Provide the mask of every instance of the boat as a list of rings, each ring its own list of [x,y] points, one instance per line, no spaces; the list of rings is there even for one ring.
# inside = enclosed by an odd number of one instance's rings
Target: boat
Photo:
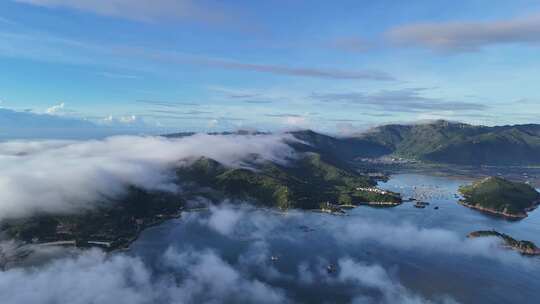
[[[333,264],[331,264],[327,266],[327,271],[329,274],[334,273],[338,270],[337,269],[335,265]]]

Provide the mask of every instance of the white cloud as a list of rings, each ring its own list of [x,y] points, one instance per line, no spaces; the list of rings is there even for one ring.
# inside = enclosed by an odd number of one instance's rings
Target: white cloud
[[[112,115],[108,115],[110,116],[105,117],[99,121],[99,123],[104,125],[111,126],[131,126],[135,125],[144,126],[145,124],[143,120],[137,116],[135,115],[128,115],[116,117]]]
[[[448,298],[435,301],[428,300],[411,292],[401,285],[397,280],[392,278],[385,269],[378,265],[370,265],[357,262],[350,258],[343,258],[339,260],[338,265],[340,270],[337,279],[342,282],[351,283],[354,285],[378,291],[381,295],[381,299],[376,302],[389,304],[396,303],[409,304],[448,303],[458,303]],[[359,295],[352,300],[352,303],[373,303],[372,299],[362,295]]]
[[[136,121],[138,119],[136,115],[130,115],[128,116],[123,116],[119,118],[119,121],[123,123],[132,123]]]
[[[289,302],[282,291],[272,287],[256,279],[246,280],[247,274],[239,272],[234,265],[231,265],[224,261],[219,255],[212,251],[190,251],[180,252],[170,249],[165,253],[165,262],[170,266],[180,271],[185,274],[185,278],[177,289],[173,290],[171,298],[182,303],[214,303],[218,302],[225,303],[285,303]]]
[[[498,247],[492,239],[478,239],[466,240],[453,232],[441,229],[423,229],[410,224],[381,222],[368,220],[364,217],[335,217],[294,211],[285,215],[274,215],[271,210],[256,209],[252,206],[237,206],[225,205],[211,208],[210,213],[189,213],[184,219],[183,225],[199,224],[205,225],[226,237],[242,241],[247,247],[239,246],[238,257],[231,257],[230,248],[194,249],[184,241],[177,243],[183,248],[169,248],[158,260],[158,265],[145,265],[140,259],[121,254],[115,254],[108,257],[98,251],[83,252],[79,257],[57,260],[42,267],[22,269],[10,269],[0,273],[0,294],[11,303],[33,303],[39,295],[40,302],[65,303],[123,303],[124,298],[131,303],[282,303],[291,302],[297,296],[296,291],[314,288],[325,288],[331,291],[344,290],[352,303],[405,303],[409,304],[456,303],[450,297],[430,294],[428,298],[407,287],[409,281],[400,282],[399,263],[388,269],[385,263],[366,262],[348,255],[352,248],[372,248],[372,241],[384,245],[380,250],[415,250],[415,255],[436,254],[442,264],[448,260],[442,255],[472,256],[512,263],[528,259]],[[287,251],[271,252],[279,248],[283,251],[283,240],[290,243],[292,253],[304,247],[304,242],[315,241],[309,237],[298,238],[294,228],[303,223],[312,226],[327,244],[339,243],[330,254],[322,252],[309,252],[296,267],[282,269],[279,264],[293,262],[295,258],[289,259]],[[336,272],[330,274],[326,271],[331,255],[336,267]],[[278,254],[280,261],[271,261],[270,256]],[[204,248],[213,248],[210,242],[202,244]],[[409,255],[401,255],[407,264]],[[523,263],[530,272],[530,262]],[[91,283],[102,276],[104,281]],[[75,299],[75,294],[80,294],[80,300]],[[54,279],[55,284],[47,284]],[[391,265],[397,261],[392,258]]]
[[[98,304],[113,303],[132,303],[136,304],[149,303],[158,296],[152,287],[150,274],[140,260],[123,256],[115,256],[109,259],[104,253],[97,251],[89,251],[75,258],[58,260],[42,268],[14,269],[0,273],[0,291],[2,295],[3,302],[15,304],[32,303],[70,303],[77,304],[94,303]]]
[[[172,169],[187,163],[187,159],[205,156],[216,160],[228,166],[243,166],[243,158],[256,153],[262,159],[282,162],[292,154],[292,150],[283,141],[284,137],[276,135],[262,136],[211,136],[202,134],[179,139],[169,139],[158,137],[121,136],[98,140],[69,142],[55,141],[21,141],[0,143],[0,166],[4,169],[0,178],[0,218],[25,216],[37,211],[50,212],[73,212],[94,207],[96,203],[106,197],[117,197],[123,194],[127,185],[132,185],[151,190],[174,190]]]
[[[241,209],[233,209],[227,206],[215,207],[217,206],[211,206],[211,214],[208,220],[208,226],[221,233],[225,235],[231,234],[238,223],[244,216],[244,211]]]
[[[335,274],[328,274],[326,267],[330,263],[326,260],[321,258],[318,262],[313,263],[303,262],[298,265],[297,270],[297,277],[293,279],[306,287],[323,284],[330,289],[340,287],[346,289],[351,296],[350,304],[369,303],[392,304],[394,303],[415,304],[433,304],[438,303],[443,304],[458,303],[448,296],[434,296],[433,299],[428,299],[421,296],[403,286],[397,277],[396,277],[380,265],[358,261],[347,256],[340,258],[337,262]]]
[[[109,256],[100,251],[94,250],[87,251],[75,257],[62,258],[40,267],[32,267],[24,269],[16,268],[0,272],[0,291],[3,303],[17,304],[36,303],[105,304],[113,303],[130,304],[173,303],[217,303],[221,302],[240,303],[288,303],[287,299],[281,290],[267,285],[238,271],[215,253],[210,251],[199,252],[190,250],[180,251],[169,249],[162,258],[169,274],[156,274],[138,258],[120,254]],[[172,275],[179,275],[176,280]]]
[[[137,304],[166,303],[293,303],[284,290],[274,285],[281,286],[285,283],[321,286],[325,288],[346,288],[348,295],[352,297],[352,303],[373,303],[374,298],[379,303],[456,303],[449,300],[428,300],[407,289],[381,266],[376,264],[366,264],[345,256],[338,260],[336,275],[325,272],[326,261],[311,263],[307,262],[301,263],[302,273],[294,274],[282,274],[269,260],[268,251],[263,242],[256,242],[242,253],[236,263],[227,262],[220,252],[208,249],[196,250],[187,247],[183,249],[169,247],[160,258],[158,265],[149,265],[139,258],[118,253],[110,255],[96,249],[80,252],[50,261],[42,265],[24,268],[13,268],[0,272],[0,293],[4,302],[13,304],[34,303],[65,303],[84,304],[133,303]]]
[[[328,234],[330,239],[347,246],[355,246],[376,243],[388,248],[406,251],[414,251],[444,255],[453,255],[479,257],[519,266],[529,266],[529,261],[513,251],[500,249],[499,240],[495,238],[480,238],[470,239],[450,230],[438,228],[423,228],[407,222],[394,221],[390,224],[386,222],[364,216],[356,216],[329,220],[322,218],[309,217],[309,223],[305,224],[316,228],[322,233]],[[284,235],[278,232],[280,227],[291,226],[292,221],[297,225],[304,219],[308,219],[305,213],[292,211],[281,217],[273,216],[266,211],[247,206],[234,206],[226,204],[211,208],[209,217],[195,215],[189,220],[194,220],[228,237],[255,240],[265,240],[273,237],[278,233],[282,239],[286,237],[295,238],[290,234]]]
[[[65,105],[66,104],[62,102],[60,103],[50,107],[46,110],[46,113],[52,115],[58,114],[62,111],[64,110]]]
[[[210,120],[209,120],[207,125],[208,127],[208,128],[212,129],[218,126],[219,122],[217,119],[212,119]]]
[[[309,118],[305,116],[299,116],[286,116],[282,118],[283,124],[290,127],[295,128],[308,128],[311,124],[311,122]]]
[[[338,260],[336,265],[337,273],[334,275],[329,275],[326,270],[326,266],[330,263],[323,259],[316,263],[312,264],[304,262],[298,265],[298,273],[297,281],[304,285],[309,286],[323,283],[330,288],[335,288],[338,286],[345,286],[352,296],[350,303],[354,304],[367,303],[391,304],[395,303],[414,304],[457,303],[449,297],[436,297],[432,300],[423,297],[406,288],[400,283],[399,279],[394,277],[384,268],[377,264],[369,264],[358,261],[350,257],[343,257]]]
[[[274,263],[270,258],[275,255],[270,251],[271,247],[265,240],[251,241],[250,245],[238,258],[237,268],[245,273],[250,273],[258,275],[266,281],[268,282],[281,281],[286,281],[293,282],[297,280],[293,275],[281,272],[276,268]]]
[[[225,236],[233,238],[240,237],[238,238],[263,239],[271,233],[274,229],[282,224],[269,214],[248,204],[235,204],[234,206],[227,200],[216,206],[214,205],[210,206],[210,212],[208,216],[200,216],[196,214],[191,217],[186,218],[187,221],[192,220],[202,225],[208,226],[211,229]],[[287,215],[288,218],[300,217],[300,213],[291,210]]]

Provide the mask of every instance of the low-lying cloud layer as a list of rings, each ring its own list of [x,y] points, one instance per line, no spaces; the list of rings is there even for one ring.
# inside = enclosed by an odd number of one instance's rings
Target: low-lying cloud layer
[[[162,256],[165,274],[156,274],[138,258],[120,254],[109,257],[102,252],[95,250],[85,252],[76,257],[60,259],[39,268],[13,269],[0,273],[0,291],[4,302],[13,304],[34,303],[51,303],[96,304],[119,303],[139,304],[166,303],[288,303],[284,293],[279,289],[271,287],[236,270],[215,253],[211,251],[196,252],[191,250],[181,251],[170,249]]]
[[[247,251],[236,264],[229,263],[217,252],[210,250],[177,249],[169,248],[162,256],[159,271],[153,270],[139,258],[120,254],[109,256],[97,250],[87,251],[75,257],[59,259],[40,267],[30,268],[14,268],[0,273],[0,291],[6,303],[16,304],[29,303],[63,303],[86,304],[128,303],[132,304],[169,303],[297,303],[283,288],[273,286],[258,279],[256,272],[264,268],[273,270],[274,275],[269,281],[280,279],[307,285],[314,284],[305,277],[325,284],[328,288],[345,287],[356,294],[350,303],[375,303],[456,303],[450,300],[432,302],[408,290],[397,281],[382,267],[375,264],[367,265],[346,256],[338,261],[339,272],[334,276],[324,271],[315,271],[310,269],[324,269],[318,265],[304,264],[297,277],[281,274],[273,265],[260,265],[255,251]],[[268,255],[263,258],[268,261]]]
[[[389,223],[374,219],[370,220],[356,214],[350,217],[334,217],[321,214],[296,211],[279,215],[270,210],[257,209],[248,205],[232,206],[226,203],[219,206],[212,206],[209,212],[189,213],[174,225],[169,226],[171,237],[170,242],[156,234],[151,237],[156,258],[147,258],[144,250],[132,250],[131,254],[115,254],[108,256],[96,250],[82,252],[77,255],[58,259],[40,266],[25,268],[13,268],[0,272],[0,293],[5,301],[16,304],[37,302],[86,304],[131,303],[306,303],[305,292],[334,297],[343,303],[408,303],[412,304],[443,303],[458,303],[444,292],[427,296],[409,287],[410,281],[402,281],[400,266],[416,265],[415,271],[429,268],[432,262],[438,264],[438,276],[447,276],[446,257],[454,257],[469,264],[484,258],[493,267],[503,267],[517,271],[536,266],[511,251],[498,248],[494,240],[467,240],[448,230],[418,227],[412,224]],[[420,255],[436,255],[428,260],[405,254],[410,249]],[[357,255],[360,248],[374,251],[375,257]],[[315,249],[311,244],[322,242],[329,251]],[[396,256],[390,263],[377,250]],[[335,272],[327,272],[327,265],[335,264]],[[297,228],[309,224],[310,233]],[[185,234],[177,234],[176,224]],[[196,230],[203,235],[192,235]],[[421,265],[415,263],[418,259],[422,260]]]
[[[188,217],[187,221],[194,220],[198,223],[206,226],[222,235],[232,238],[259,240],[267,240],[276,236],[280,238],[294,240],[292,234],[283,233],[284,227],[295,227],[302,225],[326,234],[338,244],[348,246],[375,243],[388,248],[405,251],[414,251],[431,254],[446,255],[458,255],[491,259],[504,263],[527,265],[527,260],[520,258],[519,254],[509,250],[500,250],[498,239],[490,238],[469,239],[451,230],[439,228],[423,228],[406,221],[393,221],[389,223],[376,218],[355,215],[347,218],[327,219],[323,217],[302,211],[290,211],[284,218],[270,213],[272,211],[260,210],[244,205],[234,207],[228,204],[221,206],[211,206],[209,216],[205,217],[198,216]]]
[[[158,137],[119,136],[102,140],[80,141],[15,141],[0,143],[0,163],[3,170],[0,176],[0,218],[27,216],[35,212],[64,213],[93,208],[96,204],[110,198],[117,198],[123,194],[127,186],[131,185],[150,190],[160,190],[177,191],[173,169],[186,164],[186,160],[202,157],[209,157],[229,166],[242,166],[245,158],[254,154],[259,155],[260,159],[282,162],[294,152],[283,141],[283,137],[278,135],[258,136],[211,136],[201,134],[178,139],[170,139]]]

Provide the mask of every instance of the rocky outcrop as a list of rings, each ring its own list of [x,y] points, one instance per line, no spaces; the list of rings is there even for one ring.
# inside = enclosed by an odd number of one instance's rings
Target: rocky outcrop
[[[489,237],[495,237],[499,238],[502,242],[502,246],[516,251],[524,255],[533,256],[540,255],[540,249],[532,242],[524,240],[517,240],[513,238],[506,234],[498,232],[494,230],[488,230],[484,231],[477,231],[469,233],[468,238]]]

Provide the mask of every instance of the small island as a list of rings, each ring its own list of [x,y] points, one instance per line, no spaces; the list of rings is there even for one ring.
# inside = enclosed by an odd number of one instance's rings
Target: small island
[[[540,249],[533,242],[522,240],[517,240],[504,233],[500,233],[494,230],[489,230],[485,231],[479,231],[471,232],[468,236],[469,238],[488,237],[497,237],[501,239],[504,247],[514,250],[522,254],[531,256],[540,255]]]
[[[518,220],[527,217],[527,212],[534,210],[540,204],[540,194],[531,186],[527,184],[518,182],[514,182],[498,177],[488,177],[472,184],[460,187],[459,192],[463,195],[463,199],[458,202],[467,207],[481,211],[490,214],[503,217],[507,219]]]

